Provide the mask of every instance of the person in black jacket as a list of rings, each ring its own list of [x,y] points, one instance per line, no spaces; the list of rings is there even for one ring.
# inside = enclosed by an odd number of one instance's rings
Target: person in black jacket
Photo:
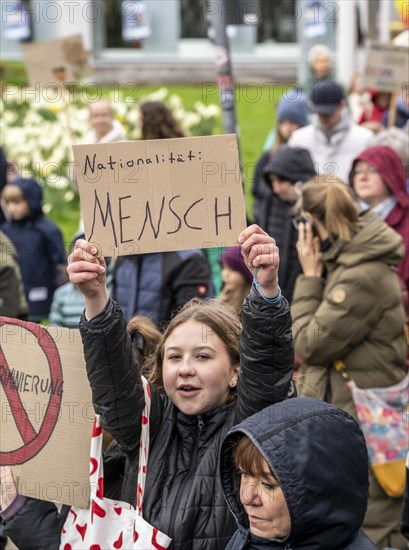
[[[279,273],[279,278],[283,294],[291,304],[296,279],[301,272],[296,245],[298,238],[298,229],[294,217],[294,208],[299,196],[297,182],[304,183],[313,178],[316,174],[312,158],[308,150],[302,148],[283,145],[276,150],[274,156],[267,157],[261,168],[266,194],[263,202],[259,209],[256,222],[269,234],[274,236],[281,253]]]
[[[223,550],[234,531],[234,522],[223,499],[217,475],[219,450],[224,436],[233,425],[268,405],[284,400],[294,392],[291,380],[294,356],[289,307],[278,287],[279,254],[274,240],[258,227],[252,225],[239,236],[245,261],[257,278],[243,307],[242,330],[236,312],[219,301],[194,301],[186,305],[171,321],[159,344],[151,367],[150,386],[152,396],[150,450],[143,506],[145,520],[172,538],[172,550]],[[68,269],[71,281],[84,293],[85,313],[80,324],[88,375],[93,395],[93,403],[103,426],[117,441],[127,458],[122,499],[132,504],[136,503],[139,443],[144,396],[138,365],[134,361],[131,344],[120,309],[107,293],[105,282],[105,264],[95,247],[86,241],[79,240],[70,256]]]
[[[361,529],[367,507],[369,483],[368,474],[368,457],[364,437],[358,423],[347,413],[337,407],[312,398],[297,398],[273,405],[259,412],[232,429],[225,439],[221,448],[220,471],[222,490],[231,511],[235,518],[238,528],[225,550],[282,550],[286,549],[309,550],[377,550],[375,546]]]

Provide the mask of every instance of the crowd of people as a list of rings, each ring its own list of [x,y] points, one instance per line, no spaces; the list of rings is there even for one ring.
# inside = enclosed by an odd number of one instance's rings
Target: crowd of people
[[[409,541],[408,484],[400,496],[389,496],[374,475],[350,390],[335,364],[341,360],[359,388],[387,388],[404,380],[408,367],[408,346],[403,333],[408,320],[409,258],[409,108],[407,96],[398,97],[394,127],[389,127],[391,96],[379,90],[362,90],[356,77],[348,92],[335,80],[330,52],[319,44],[309,54],[310,73],[302,89],[285,93],[277,105],[274,124],[256,166],[252,185],[254,221],[237,236],[239,245],[222,250],[218,256],[199,249],[104,258],[86,238],[81,224],[66,252],[60,229],[42,213],[42,187],[34,180],[21,177],[1,149],[0,315],[80,329],[95,412],[99,415],[108,442],[104,451],[106,496],[135,505],[144,396],[142,376],[148,379],[152,402],[150,418],[150,449],[143,505],[144,520],[170,537],[173,550],[307,549],[314,550],[406,550]],[[57,549],[70,508],[25,497],[9,490],[0,492],[0,536],[7,536],[22,550]],[[140,106],[141,139],[166,139],[186,136],[167,105],[152,100]],[[89,143],[108,143],[127,139],[124,127],[115,119],[110,103],[103,99],[91,105]],[[12,469],[1,467],[1,487],[14,483]]]

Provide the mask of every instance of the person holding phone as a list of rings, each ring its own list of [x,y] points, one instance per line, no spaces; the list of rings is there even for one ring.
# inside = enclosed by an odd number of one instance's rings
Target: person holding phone
[[[403,338],[404,313],[398,279],[392,268],[400,264],[403,253],[402,238],[371,210],[361,211],[351,188],[336,178],[321,177],[305,184],[301,189],[301,207],[306,222],[300,223],[297,247],[303,274],[297,278],[292,305],[293,329],[296,352],[301,361],[297,382],[299,396],[316,397],[335,404],[356,418],[356,414],[350,391],[341,375],[332,368],[334,361],[341,359],[359,388],[388,387],[401,381],[405,374],[406,343]],[[370,472],[370,492],[368,510],[363,526],[366,533],[380,548],[391,547],[401,550],[406,549],[406,543],[399,531],[402,499],[388,497]]]

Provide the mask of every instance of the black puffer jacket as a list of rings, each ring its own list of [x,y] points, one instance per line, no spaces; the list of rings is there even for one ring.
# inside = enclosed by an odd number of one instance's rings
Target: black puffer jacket
[[[219,450],[224,436],[233,425],[268,405],[285,399],[292,392],[293,348],[289,308],[285,299],[275,305],[267,304],[252,290],[243,310],[243,328],[241,340],[241,372],[238,385],[238,400],[232,404],[212,410],[199,417],[182,414],[167,397],[158,393],[152,386],[151,437],[147,479],[143,505],[144,519],[172,538],[174,550],[223,550],[235,529],[234,522],[223,499],[217,476]],[[92,390],[95,409],[101,416],[103,426],[118,442],[128,457],[122,498],[135,505],[141,416],[144,398],[139,372],[132,355],[132,348],[119,307],[111,300],[102,314],[88,323],[83,319],[80,326],[83,339],[88,375]]]
[[[222,489],[231,511],[237,522],[238,529],[225,550],[376,550],[375,546],[361,529],[367,506],[368,496],[368,458],[364,437],[356,421],[347,413],[334,406],[312,398],[298,398],[269,407],[245,420],[228,434],[221,448],[220,473]],[[263,456],[281,487],[285,497],[291,520],[291,531],[285,539],[266,539],[250,534],[248,517],[239,499],[240,476],[234,463],[234,451],[238,442],[244,435],[248,436]]]

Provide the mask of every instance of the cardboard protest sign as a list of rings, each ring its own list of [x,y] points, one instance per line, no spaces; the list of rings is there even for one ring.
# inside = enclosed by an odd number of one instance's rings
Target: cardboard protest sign
[[[67,329],[59,327],[43,327],[38,324],[0,317],[0,408],[1,412],[0,465],[11,465],[18,482],[18,490],[20,494],[40,499],[85,507],[89,505],[89,457],[94,414],[89,386],[86,375],[82,344],[78,329]]]
[[[24,60],[28,74],[31,88],[37,85],[41,87],[49,86],[60,87],[69,82],[76,82],[88,74],[90,74],[90,67],[88,63],[89,51],[85,50],[83,43],[82,36],[80,34],[60,39],[58,39],[21,44]]]
[[[366,52],[366,64],[364,74],[364,86],[369,89],[375,89],[381,91],[399,93],[402,89],[402,83],[409,81],[409,49],[392,44],[385,44],[372,42],[368,44]]]
[[[78,145],[73,147],[76,170],[86,237],[101,249],[104,256],[109,256],[227,246],[236,244],[238,235],[246,226],[245,209],[236,135],[213,136],[141,141],[90,145]]]

